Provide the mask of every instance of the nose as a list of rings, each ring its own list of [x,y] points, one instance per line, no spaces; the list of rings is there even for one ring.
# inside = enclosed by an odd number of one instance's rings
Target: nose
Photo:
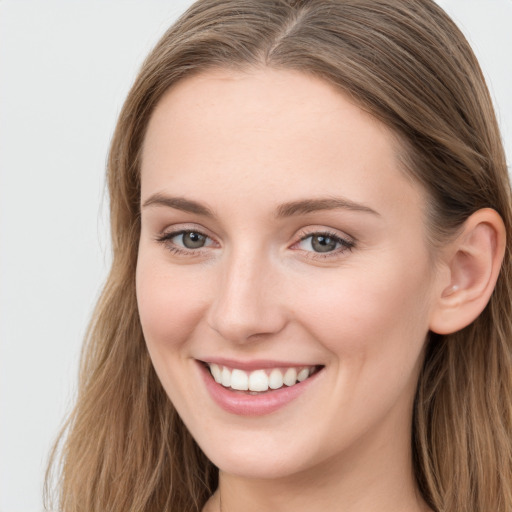
[[[208,320],[209,326],[227,340],[237,343],[243,343],[253,340],[265,338],[281,331],[287,323],[287,313],[284,306],[283,296],[280,292],[281,282],[278,271],[262,256],[238,254],[233,256],[225,261],[216,282],[215,296],[212,301],[208,314]]]

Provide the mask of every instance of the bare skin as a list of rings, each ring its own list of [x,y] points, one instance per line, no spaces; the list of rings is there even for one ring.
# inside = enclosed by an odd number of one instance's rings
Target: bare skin
[[[137,271],[137,294],[141,321],[151,358],[162,384],[199,446],[220,469],[220,487],[204,507],[203,512],[293,512],[425,512],[429,510],[418,492],[413,474],[410,442],[413,401],[426,337],[438,307],[441,291],[451,283],[448,270],[432,263],[426,240],[423,192],[399,169],[396,140],[388,130],[323,81],[294,72],[259,69],[244,74],[217,70],[182,81],[162,99],[150,121],[142,159],[142,228]],[[293,361],[321,368],[317,378],[299,397],[272,413],[250,416],[226,411],[212,399],[201,375],[210,359],[219,355],[237,361]],[[335,206],[296,207],[299,202],[338,198]]]

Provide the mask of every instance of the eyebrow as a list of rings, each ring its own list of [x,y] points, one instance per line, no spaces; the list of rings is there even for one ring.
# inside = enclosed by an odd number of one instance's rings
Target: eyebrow
[[[159,193],[156,193],[149,197],[142,205],[143,208],[150,206],[164,206],[195,214],[201,215],[212,219],[215,216],[209,208],[198,202],[180,197],[172,197],[163,195]]]
[[[283,218],[311,213],[324,210],[341,209],[369,213],[377,216],[381,216],[378,212],[367,206],[341,197],[326,197],[328,198],[308,199],[295,201],[284,203],[278,206],[275,216],[278,218]],[[187,212],[204,216],[210,218],[214,218],[215,216],[212,210],[201,203],[181,197],[173,197],[164,195],[160,193],[156,193],[149,197],[142,205],[143,208],[150,206],[163,206]]]
[[[341,197],[330,197],[326,198],[300,200],[286,203],[279,206],[277,210],[277,217],[288,217],[296,215],[302,215],[322,210],[341,209],[370,213],[377,216],[381,216],[378,212],[367,206]]]

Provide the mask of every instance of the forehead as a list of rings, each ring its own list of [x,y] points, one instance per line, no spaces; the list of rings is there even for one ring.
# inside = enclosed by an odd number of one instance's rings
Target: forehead
[[[142,195],[170,190],[183,195],[195,195],[200,188],[210,187],[211,195],[222,185],[222,198],[229,198],[229,193],[250,199],[258,194],[270,203],[277,202],[284,192],[292,199],[307,194],[312,196],[339,193],[361,202],[391,194],[403,197],[404,190],[417,196],[420,192],[405,177],[398,162],[399,143],[389,129],[357,106],[337,89],[321,79],[297,72],[262,68],[244,72],[213,70],[182,80],[166,93],[157,106],[149,123],[142,154]]]
[[[149,159],[151,150],[149,139],[166,138],[167,144],[173,144],[171,137],[182,142],[196,142],[193,137],[201,137],[201,141],[207,148],[209,142],[245,142],[254,148],[263,141],[267,146],[271,140],[276,141],[274,145],[307,139],[312,150],[315,142],[329,134],[336,135],[336,146],[341,148],[345,144],[353,145],[354,139],[360,141],[358,146],[365,145],[362,135],[374,138],[375,143],[383,142],[380,148],[395,151],[396,139],[384,125],[359,108],[337,89],[321,79],[295,71],[256,68],[243,72],[221,69],[210,70],[179,81],[160,100],[151,118],[146,136],[144,157]]]

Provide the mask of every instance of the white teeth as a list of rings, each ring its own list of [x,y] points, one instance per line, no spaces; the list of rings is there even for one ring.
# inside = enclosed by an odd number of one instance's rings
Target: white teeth
[[[284,370],[277,368],[271,370],[256,370],[249,373],[240,369],[231,369],[212,363],[208,365],[215,381],[225,387],[231,388],[238,391],[263,392],[268,391],[269,388],[273,390],[280,389],[285,385],[289,387],[305,380],[315,371],[315,367],[303,367],[295,368],[291,367]]]
[[[305,368],[301,370],[300,371],[297,376],[297,379],[300,383],[309,377],[309,369]]]
[[[223,367],[221,375],[221,384],[226,387],[230,387],[231,385],[231,373],[228,368],[224,367]]]
[[[231,373],[231,385],[232,389],[244,391],[251,389],[249,383],[249,378],[246,372],[238,369],[234,369]]]
[[[278,389],[282,387],[283,385],[283,376],[280,370],[277,369],[273,369],[270,374],[269,379],[269,387],[272,389]]]
[[[218,365],[216,364],[212,364],[211,363],[210,368],[212,375],[217,383],[221,383],[222,379],[222,373]]]
[[[295,368],[288,368],[283,377],[283,381],[287,386],[291,386],[295,384],[297,379],[297,372]]]
[[[267,391],[269,387],[269,379],[267,375],[264,370],[257,370],[250,373],[249,379],[249,391]]]

